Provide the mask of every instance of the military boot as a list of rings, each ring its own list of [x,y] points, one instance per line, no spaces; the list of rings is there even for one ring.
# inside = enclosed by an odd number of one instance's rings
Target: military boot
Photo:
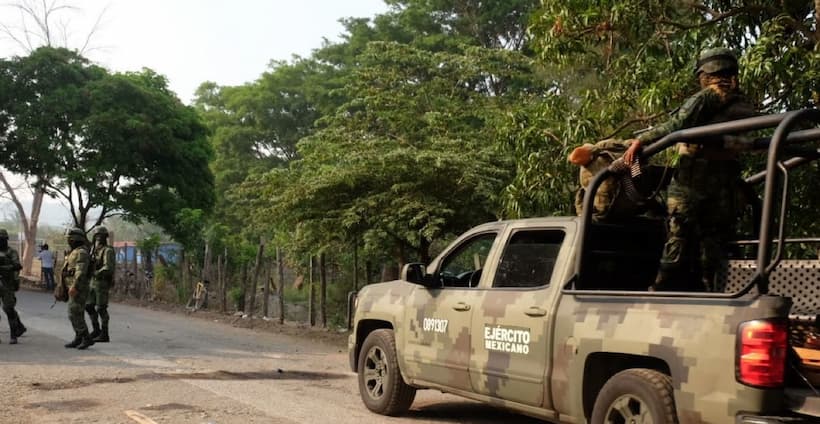
[[[81,337],[81,342],[77,347],[77,349],[82,350],[84,350],[91,346],[95,344],[95,342],[91,339],[90,334],[86,332]]]
[[[83,341],[81,336],[79,333],[75,333],[75,337],[72,342],[65,344],[65,348],[77,348],[82,342]]]
[[[11,313],[8,318],[10,333],[10,339],[9,344],[17,344],[18,330],[19,326],[18,322]]]
[[[92,340],[97,343],[106,343],[110,341],[109,337],[108,326],[107,324],[103,324],[101,330],[100,334]]]
[[[22,323],[19,316],[15,311],[13,320],[10,320],[10,334],[15,338],[22,336],[27,330],[27,329]]]
[[[27,330],[27,329],[18,319],[15,329],[15,333],[14,331],[15,338],[18,337],[22,336]]]
[[[92,340],[99,336],[101,331],[98,316],[98,314],[95,309],[94,305],[86,305],[85,310],[89,315],[92,326],[92,331],[90,335]]]

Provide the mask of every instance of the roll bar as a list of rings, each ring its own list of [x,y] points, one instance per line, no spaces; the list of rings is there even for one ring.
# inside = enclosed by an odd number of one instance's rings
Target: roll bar
[[[806,154],[783,161],[779,159],[785,145],[820,141],[820,129],[793,131],[798,125],[808,122],[815,126],[820,124],[820,109],[809,108],[785,113],[767,115],[678,130],[645,147],[639,156],[645,160],[682,141],[707,145],[723,141],[722,136],[769,128],[776,128],[771,138],[752,140],[750,147],[767,148],[768,152],[766,170],[747,179],[751,183],[765,182],[761,219],[756,274],[746,287],[731,297],[740,296],[748,292],[756,285],[760,294],[768,293],[768,276],[781,260],[785,241],[784,224],[788,200],[788,170],[820,158],[820,148],[816,151],[805,150]],[[585,247],[588,241],[595,195],[601,184],[614,173],[610,167],[599,172],[592,180],[587,188],[583,201],[583,212],[580,219],[579,238],[580,245],[577,252],[575,276],[572,282],[582,281],[582,272],[586,254]],[[777,240],[773,241],[772,229],[775,206],[776,182],[778,172],[783,176],[783,183]],[[777,244],[777,249],[772,259],[771,243]]]

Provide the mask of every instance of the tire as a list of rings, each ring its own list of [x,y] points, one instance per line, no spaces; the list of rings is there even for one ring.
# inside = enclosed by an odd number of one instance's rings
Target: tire
[[[591,423],[596,424],[621,424],[625,423],[642,424],[678,424],[674,401],[671,377],[657,371],[648,369],[628,369],[617,374],[606,382],[597,397],[594,405]]]
[[[409,409],[415,397],[416,389],[405,383],[401,375],[398,364],[394,334],[392,330],[386,329],[377,329],[369,334],[362,345],[358,361],[358,384],[361,398],[368,409],[381,415],[396,416],[401,415]]]

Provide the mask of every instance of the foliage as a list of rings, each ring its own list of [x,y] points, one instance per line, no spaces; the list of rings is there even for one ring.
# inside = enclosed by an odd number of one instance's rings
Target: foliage
[[[27,56],[0,61],[0,76],[3,93],[0,97],[0,120],[5,128],[5,139],[0,148],[3,165],[12,171],[37,177],[39,186],[46,188],[48,195],[62,197],[69,205],[76,225],[86,229],[92,207],[101,207],[98,219],[89,226],[96,226],[112,214],[122,214],[132,220],[148,219],[175,234],[175,211],[185,208],[209,209],[213,202],[213,178],[207,165],[212,152],[206,140],[206,130],[195,111],[185,106],[168,90],[165,78],[147,69],[137,73],[111,74],[70,50],[41,47]]]
[[[629,137],[632,131],[660,122],[696,89],[692,73],[697,53],[706,47],[725,46],[735,49],[741,56],[741,85],[766,113],[818,105],[817,69],[819,33],[813,1],[772,2],[763,0],[682,2],[612,0],[593,4],[581,0],[568,1],[544,0],[542,8],[532,18],[533,42],[542,62],[554,75],[554,93],[560,98],[544,102],[540,113],[528,115],[544,119],[544,127],[550,128],[556,139],[569,146],[614,136]],[[508,189],[510,206],[534,193],[542,193],[552,189],[553,180],[540,179],[545,175],[569,180],[554,161],[534,161],[531,166],[520,167],[516,182]],[[558,209],[554,199],[534,197],[529,204],[532,210],[553,211]],[[537,149],[524,149],[516,157],[524,158],[539,154]],[[816,222],[800,222],[799,227],[816,226]],[[815,199],[808,202],[816,204],[818,194],[807,194]]]
[[[168,266],[160,264],[157,264],[154,269],[154,277],[152,281],[152,298],[159,299],[166,301],[178,301],[179,291],[178,287],[182,284],[179,280],[179,269],[174,266]],[[172,293],[175,298],[170,298],[169,293]]]
[[[333,242],[345,242],[359,235],[365,241],[365,249],[396,251],[396,257],[413,257],[429,261],[429,243],[438,237],[460,232],[477,223],[500,217],[497,195],[509,182],[512,164],[496,147],[506,109],[520,101],[523,89],[538,91],[538,83],[529,79],[531,62],[519,53],[466,47],[464,54],[435,53],[395,43],[374,43],[360,57],[361,65],[351,76],[344,92],[351,100],[321,122],[323,128],[298,144],[303,159],[293,162],[289,171],[277,171],[247,187],[248,192],[262,190],[273,201],[270,208],[259,208],[260,213],[282,217],[286,227],[296,228],[295,242],[303,246],[326,246]]]
[[[240,310],[240,307],[243,303],[243,296],[246,294],[241,286],[237,286],[230,288],[227,293],[228,297],[231,301],[235,308],[235,309]]]

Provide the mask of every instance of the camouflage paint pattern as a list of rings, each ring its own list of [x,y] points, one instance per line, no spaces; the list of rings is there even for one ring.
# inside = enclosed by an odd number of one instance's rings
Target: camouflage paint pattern
[[[683,273],[685,269],[695,269],[694,262],[698,261],[705,285],[708,290],[713,289],[712,283],[720,262],[724,257],[727,243],[735,232],[735,223],[737,219],[737,193],[741,184],[739,163],[735,161],[717,161],[682,155],[677,173],[669,186],[667,202],[668,216],[667,220],[668,236],[661,259],[658,286],[667,283],[671,275]]]
[[[597,174],[608,167],[613,161],[622,156],[628,146],[623,140],[613,139],[607,139],[594,144],[584,144],[592,153],[592,161],[586,165],[579,167],[579,177],[580,187],[576,193],[575,204],[576,213],[580,216],[583,211],[583,197],[585,193],[585,189]],[[634,215],[640,211],[640,206],[631,201],[622,191],[618,176],[611,176],[604,181],[596,192],[593,205],[594,205],[593,219],[598,220],[605,219],[612,211],[616,215]]]
[[[782,409],[783,390],[759,390],[735,382],[735,348],[737,341],[737,329],[740,323],[756,319],[786,316],[790,303],[784,298],[769,296],[733,300],[684,298],[600,296],[593,294],[566,294],[559,303],[555,329],[556,354],[554,358],[553,393],[556,409],[580,419],[583,415],[582,383],[584,371],[591,354],[602,352],[620,353],[661,359],[669,368],[673,383],[677,412],[681,424],[732,422],[738,411],[776,412]]]
[[[61,275],[65,280],[66,287],[70,289],[73,287],[77,289],[76,295],[68,299],[68,316],[74,330],[77,334],[85,334],[88,332],[86,323],[84,317],[86,300],[89,292],[89,253],[84,246],[79,246],[71,251],[64,261]]]
[[[459,238],[428,266],[428,272],[436,271],[442,260],[462,242],[479,233],[494,232],[498,234],[478,286],[474,288],[426,288],[420,285],[399,281],[369,285],[360,290],[349,347],[354,357],[366,334],[358,334],[364,322],[383,321],[394,328],[400,370],[406,383],[421,388],[434,388],[555,422],[586,422],[584,399],[585,369],[601,353],[632,355],[651,364],[662,362],[671,374],[678,417],[681,424],[734,422],[737,412],[774,413],[784,410],[783,389],[757,389],[737,383],[735,373],[737,330],[741,322],[787,316],[791,303],[784,297],[747,295],[738,299],[693,297],[674,298],[658,293],[626,293],[614,295],[564,290],[561,285],[572,275],[577,218],[540,218],[486,224],[470,231]],[[511,233],[522,228],[563,228],[566,234],[549,286],[530,289],[491,289],[492,282],[501,253]],[[514,336],[516,331],[528,330],[527,354],[487,349],[486,336],[499,327]],[[434,325],[425,325],[425,319],[448,319],[446,330]],[[459,303],[471,306],[467,311],[454,310]]]
[[[15,291],[19,290],[19,273],[17,270],[21,268],[18,251],[8,246],[5,250],[0,250],[0,302],[2,302],[2,306],[7,315],[12,316],[16,315],[15,309],[16,301]]]
[[[86,303],[90,305],[104,306],[108,305],[109,299],[109,291],[113,284],[113,279],[116,263],[114,250],[110,245],[105,244],[98,247],[95,252],[94,264],[98,268],[91,273],[90,292]]]

